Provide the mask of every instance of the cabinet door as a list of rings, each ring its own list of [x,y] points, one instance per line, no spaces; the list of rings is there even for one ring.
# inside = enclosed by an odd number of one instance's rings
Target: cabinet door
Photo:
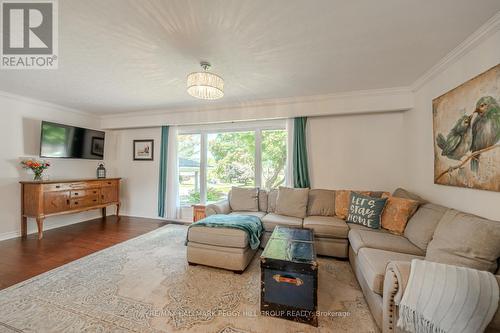
[[[117,202],[118,200],[118,187],[116,186],[110,186],[106,187],[102,187],[100,193],[101,191],[101,204],[112,203]]]
[[[70,191],[61,191],[59,192],[44,192],[44,214],[51,214],[65,211],[69,209],[69,205]]]

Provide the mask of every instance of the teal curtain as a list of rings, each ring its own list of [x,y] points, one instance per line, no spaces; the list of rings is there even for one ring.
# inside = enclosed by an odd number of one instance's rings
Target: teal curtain
[[[162,126],[161,131],[160,154],[160,168],[159,173],[158,196],[158,217],[165,217],[165,205],[167,174],[167,160],[168,146],[169,126]]]
[[[306,140],[306,131],[307,117],[295,117],[294,120],[293,147],[293,172],[294,188],[310,188],[310,183],[308,167],[307,147]]]

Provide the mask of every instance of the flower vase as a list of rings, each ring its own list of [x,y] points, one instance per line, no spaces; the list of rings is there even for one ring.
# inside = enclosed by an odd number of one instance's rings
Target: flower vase
[[[41,181],[43,180],[42,175],[43,172],[34,172],[34,176],[33,180],[36,181]]]

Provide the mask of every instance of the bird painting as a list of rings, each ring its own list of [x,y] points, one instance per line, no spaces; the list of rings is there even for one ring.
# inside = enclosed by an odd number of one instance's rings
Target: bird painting
[[[473,114],[462,116],[456,123],[449,133],[446,138],[440,133],[438,135],[436,139],[438,147],[442,150],[441,156],[442,155],[454,160],[460,160],[464,155],[468,153],[471,147],[473,137],[472,136],[472,132],[471,121]]]
[[[500,192],[500,63],[432,100],[434,160],[434,184],[494,191]]]
[[[495,145],[500,139],[500,107],[494,97],[490,96],[484,96],[479,99],[476,104],[476,110],[473,112],[479,114],[474,120],[472,126],[472,137],[471,152],[475,152]],[[472,171],[478,174],[479,168],[479,161],[480,155],[472,157],[470,166]]]

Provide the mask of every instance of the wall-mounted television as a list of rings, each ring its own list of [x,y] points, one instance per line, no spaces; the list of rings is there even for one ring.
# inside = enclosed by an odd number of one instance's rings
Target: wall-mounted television
[[[61,124],[46,121],[42,121],[41,128],[40,157],[49,158],[66,158],[102,160],[104,157],[104,152],[105,132]]]

